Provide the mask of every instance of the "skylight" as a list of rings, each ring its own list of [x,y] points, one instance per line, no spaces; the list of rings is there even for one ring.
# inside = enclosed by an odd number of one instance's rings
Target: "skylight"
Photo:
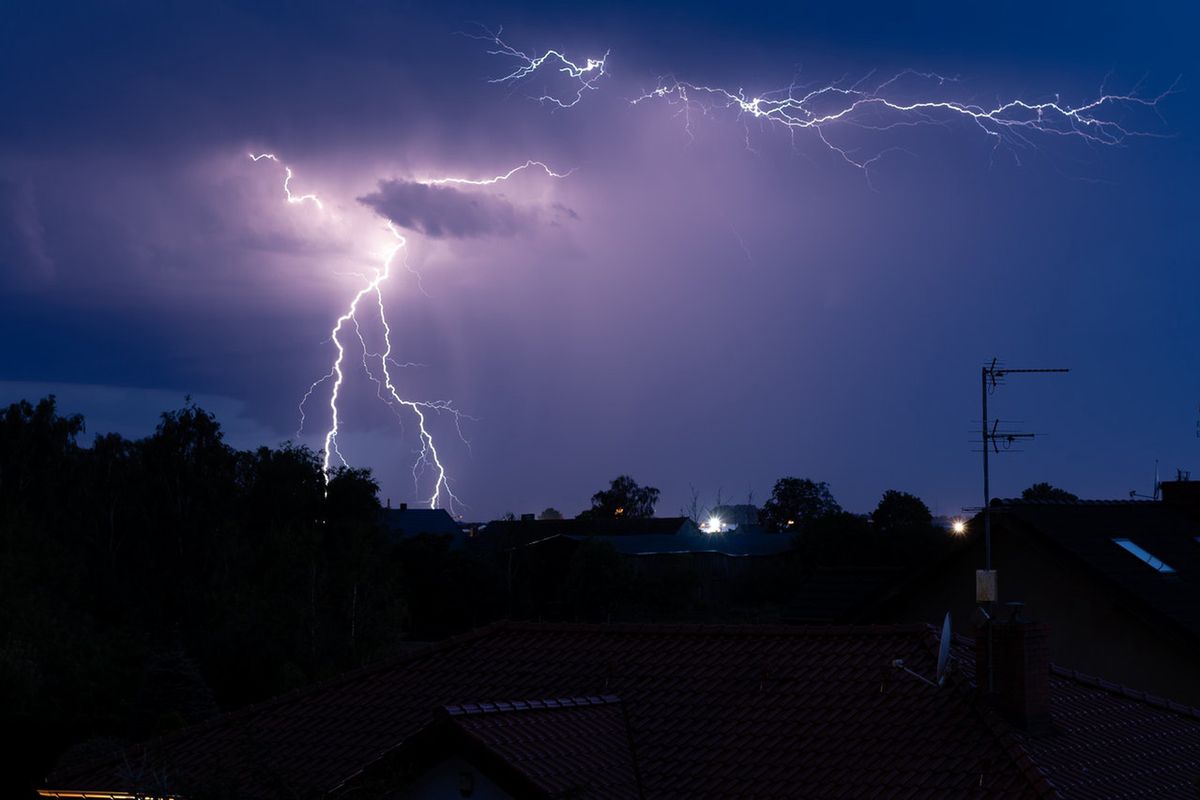
[[[1174,573],[1175,569],[1130,540],[1125,538],[1113,538],[1112,541],[1151,567],[1161,573]]]

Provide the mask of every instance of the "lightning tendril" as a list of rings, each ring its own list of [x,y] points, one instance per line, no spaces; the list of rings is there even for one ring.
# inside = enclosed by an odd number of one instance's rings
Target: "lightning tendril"
[[[473,418],[459,410],[448,400],[419,401],[402,396],[396,384],[393,369],[424,365],[396,360],[383,292],[384,285],[392,276],[392,266],[398,260],[420,282],[420,275],[407,262],[407,239],[390,220],[385,224],[393,240],[372,274],[355,275],[365,282],[331,328],[329,339],[335,347],[335,356],[328,372],[310,384],[299,404],[300,436],[306,422],[306,405],[314,393],[325,384],[331,382],[328,404],[330,424],[324,435],[322,453],[322,470],[327,483],[336,466],[350,466],[340,448],[339,441],[343,414],[340,403],[347,376],[346,368],[347,344],[344,338],[347,328],[352,328],[360,350],[360,364],[367,378],[375,384],[377,397],[391,407],[403,425],[403,411],[409,412],[416,423],[419,449],[411,470],[415,489],[419,496],[421,483],[427,472],[432,472],[432,489],[428,499],[429,508],[445,507],[452,514],[463,505],[452,489],[450,477],[429,425],[430,414],[449,414],[459,436],[469,449],[470,443],[463,434],[462,421]],[[502,182],[527,169],[540,169],[547,177],[564,178],[572,172],[558,173],[541,161],[530,160],[503,173],[482,179],[458,177],[427,178],[417,182],[433,185],[453,184],[486,187]],[[296,195],[292,190],[293,171],[271,152],[249,155],[252,161],[270,160],[284,168],[283,192],[288,204],[310,203],[323,212],[326,208],[315,194]],[[382,328],[381,347],[375,350],[369,346],[361,325],[365,314]]]

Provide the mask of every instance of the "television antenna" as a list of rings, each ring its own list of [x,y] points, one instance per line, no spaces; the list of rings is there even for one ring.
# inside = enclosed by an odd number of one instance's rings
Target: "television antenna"
[[[1034,439],[1037,434],[1000,429],[1000,420],[989,420],[988,397],[1006,382],[1006,378],[1011,375],[1066,373],[1070,370],[1066,368],[1009,368],[1000,364],[994,357],[990,364],[985,364],[981,369],[982,422],[983,484],[984,503],[982,511],[984,530],[985,566],[982,575],[977,575],[977,600],[983,612],[987,628],[988,692],[994,691],[994,679],[991,626],[992,614],[988,613],[996,600],[996,575],[992,568],[989,452],[994,451],[998,455],[1002,449],[1009,450],[1015,442]]]
[[[1018,441],[1033,440],[1038,434],[1000,429],[1001,421],[989,419],[988,397],[1004,384],[1007,376],[1017,374],[1044,374],[1069,372],[1068,368],[1029,368],[1019,369],[1003,367],[994,357],[990,364],[982,366],[981,373],[982,423],[983,482],[984,498],[983,509],[985,544],[985,569],[991,571],[990,492],[990,477],[989,450],[999,455],[1002,450],[1009,451]]]

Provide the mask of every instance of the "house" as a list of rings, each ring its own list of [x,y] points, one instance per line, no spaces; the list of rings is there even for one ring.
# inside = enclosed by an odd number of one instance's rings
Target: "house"
[[[635,526],[623,520],[603,520],[604,525],[596,527],[590,525],[557,527],[537,525],[538,532],[547,534],[518,545],[523,555],[532,557],[542,562],[564,565],[580,546],[586,543],[604,543],[623,556],[634,578],[645,583],[671,583],[686,575],[688,599],[704,605],[722,604],[728,600],[731,583],[740,580],[753,580],[762,561],[783,555],[791,549],[791,536],[760,532],[744,533],[734,531],[705,533],[687,518],[653,518]],[[504,536],[520,541],[531,537],[505,532]]]
[[[511,798],[944,797],[985,798],[1194,797],[1200,773],[1200,711],[1049,664],[1048,626],[1013,618],[993,623],[992,681],[975,678],[988,664],[972,641],[957,636],[946,642],[928,625],[856,626],[696,626],[500,623],[163,737],[87,764],[61,767],[46,779],[43,797],[232,796],[251,798]],[[941,645],[950,656],[939,670]]]
[[[993,567],[997,570],[999,600],[1025,602],[1057,630],[1051,653],[1053,659],[1192,704],[1200,704],[1200,482],[1178,481],[1162,483],[1163,500],[1072,501],[997,501],[991,509]],[[871,621],[886,622],[935,618],[949,609],[963,634],[968,632],[975,609],[975,571],[984,565],[982,519],[979,515],[969,523],[969,541],[942,564],[878,604]]]
[[[461,527],[445,509],[410,508],[407,503],[401,503],[398,508],[386,507],[382,513],[382,521],[390,536],[397,540],[402,538],[425,534],[440,535],[449,535],[455,537],[456,542],[465,536]]]
[[[520,546],[557,536],[643,537],[669,537],[699,534],[699,530],[693,521],[685,517],[631,517],[555,519],[537,519],[531,514],[526,514],[517,520],[498,520],[487,523],[479,532],[478,537],[482,542],[490,542],[501,549]]]

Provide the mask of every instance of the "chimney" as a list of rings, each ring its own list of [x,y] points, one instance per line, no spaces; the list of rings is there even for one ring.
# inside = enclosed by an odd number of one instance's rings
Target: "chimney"
[[[1160,483],[1162,502],[1166,505],[1193,513],[1200,514],[1200,481],[1185,480],[1165,481]]]
[[[400,511],[407,511],[408,505],[406,502],[401,502],[399,508]]]
[[[1023,603],[1007,603],[1011,613],[1007,621],[993,620],[990,625],[991,658],[989,660],[989,625],[985,623],[976,629],[976,681],[980,695],[995,706],[1009,722],[1030,733],[1044,733],[1050,728],[1050,689],[1049,624],[1030,622],[1022,618]],[[989,692],[989,671],[992,679]]]

